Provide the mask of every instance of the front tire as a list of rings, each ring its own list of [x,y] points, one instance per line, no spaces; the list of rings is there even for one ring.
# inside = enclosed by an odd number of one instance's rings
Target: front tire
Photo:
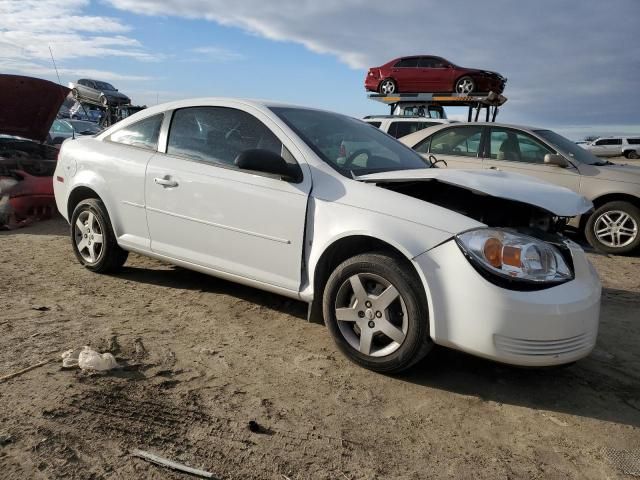
[[[80,202],[74,209],[71,220],[71,236],[73,250],[80,263],[88,269],[97,273],[106,273],[118,271],[124,264],[129,253],[118,246],[105,205],[98,199],[87,199]]]
[[[383,373],[397,373],[410,367],[423,358],[431,349],[433,344],[429,336],[427,301],[418,277],[397,258],[383,253],[369,253],[353,257],[340,264],[329,277],[323,293],[323,315],[328,328],[338,348],[353,362],[368,369]]]
[[[606,253],[615,254],[628,254],[640,247],[640,209],[631,203],[623,201],[613,201],[599,207],[588,219],[585,226],[585,236],[593,248]]]
[[[385,95],[389,95],[393,94],[397,92],[397,86],[396,82],[392,79],[391,78],[387,78],[382,81],[379,86],[379,93]]]
[[[474,80],[469,76],[464,76],[457,80],[455,87],[455,92],[459,94],[470,94],[475,91],[476,87]]]

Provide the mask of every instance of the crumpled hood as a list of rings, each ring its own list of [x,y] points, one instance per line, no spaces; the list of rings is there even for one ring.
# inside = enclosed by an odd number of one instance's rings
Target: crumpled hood
[[[454,170],[435,168],[395,171],[358,176],[355,180],[379,184],[384,183],[414,181],[436,181],[468,189],[473,192],[525,203],[541,208],[556,216],[563,217],[571,217],[580,215],[592,209],[593,205],[591,201],[567,188],[561,187],[520,174],[491,170]]]
[[[49,81],[32,77],[14,75],[0,74],[0,134],[17,136],[41,142],[45,140],[60,107],[70,91],[69,89]]]

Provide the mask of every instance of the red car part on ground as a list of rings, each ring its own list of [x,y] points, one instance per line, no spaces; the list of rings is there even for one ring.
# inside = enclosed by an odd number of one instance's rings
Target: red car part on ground
[[[0,74],[0,228],[14,228],[38,219],[50,217],[55,211],[52,177],[57,157],[57,149],[42,143],[45,139],[61,105],[69,93],[69,89],[49,81],[31,77]]]
[[[496,72],[460,67],[443,58],[434,56],[412,56],[397,58],[379,67],[370,68],[365,79],[365,86],[366,90],[388,95],[399,93],[449,93],[454,92],[460,94],[487,93],[492,91],[499,94],[503,92],[507,79]]]

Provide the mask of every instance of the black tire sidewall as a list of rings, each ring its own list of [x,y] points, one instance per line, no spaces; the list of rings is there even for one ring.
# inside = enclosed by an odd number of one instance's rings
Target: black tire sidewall
[[[383,254],[362,254],[347,260],[336,268],[327,281],[323,294],[323,315],[327,326],[336,344],[343,354],[356,363],[366,368],[383,373],[394,373],[408,368],[421,359],[429,350],[432,344],[429,335],[429,327],[427,303],[425,295],[416,274],[411,272],[399,259]],[[405,303],[409,319],[408,329],[404,342],[395,352],[383,357],[374,357],[363,354],[352,347],[343,336],[336,321],[334,308],[337,292],[346,279],[357,273],[372,273],[383,277],[397,288]]]
[[[391,82],[394,86],[394,91],[390,94],[394,94],[397,93],[397,83],[391,78],[387,78],[383,80],[382,80],[379,87],[379,93],[381,94],[388,95],[388,94],[382,91],[382,86],[387,82]]]
[[[454,86],[454,89],[456,93],[464,93],[462,92],[458,92],[458,86],[463,80],[468,79],[472,81],[473,87],[471,91],[465,93],[473,93],[476,89],[476,84],[475,80],[471,77],[467,75],[464,76],[459,78],[456,82]]]
[[[119,246],[112,228],[109,216],[103,203],[97,199],[87,199],[78,203],[73,212],[71,219],[71,240],[74,253],[79,262],[86,268],[92,271],[100,273],[109,272],[120,266],[125,262],[121,260],[123,254],[126,261],[126,253]],[[76,222],[80,214],[85,211],[89,211],[97,217],[99,223],[102,228],[103,244],[99,259],[96,263],[88,263],[81,255],[76,245],[74,232]]]
[[[614,201],[605,204],[595,210],[585,224],[585,236],[590,245],[595,249],[602,252],[612,254],[628,254],[633,252],[640,247],[640,233],[636,238],[634,242],[627,246],[618,248],[614,247],[610,247],[603,244],[598,240],[595,234],[594,227],[596,219],[606,211],[617,210],[623,211],[631,216],[635,219],[636,224],[640,226],[640,209],[631,203],[624,201]]]

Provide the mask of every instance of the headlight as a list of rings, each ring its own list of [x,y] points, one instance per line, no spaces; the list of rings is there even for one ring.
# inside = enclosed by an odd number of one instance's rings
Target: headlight
[[[572,272],[559,250],[552,245],[536,238],[521,234],[497,229],[482,228],[465,232],[454,237],[460,248],[475,267],[506,281],[514,281],[532,285],[538,285],[542,287],[565,282],[573,278]]]

